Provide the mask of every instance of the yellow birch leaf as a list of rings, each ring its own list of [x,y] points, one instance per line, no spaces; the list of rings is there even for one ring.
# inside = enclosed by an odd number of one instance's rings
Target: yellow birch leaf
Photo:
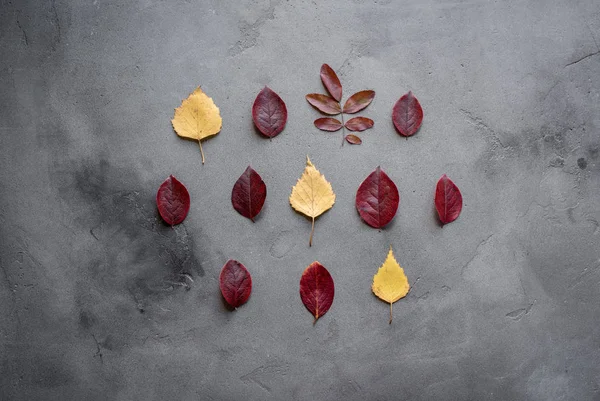
[[[209,97],[198,87],[191,93],[187,99],[183,100],[181,106],[175,109],[175,113],[172,122],[173,127],[176,133],[181,137],[197,140],[200,147],[203,165],[205,160],[201,141],[206,138],[215,135],[220,132],[222,125],[222,121],[219,110],[211,98]]]
[[[406,296],[410,288],[407,278],[404,271],[395,259],[391,246],[386,259],[373,278],[372,290],[377,297],[390,304],[390,318],[389,322],[391,325],[392,319],[392,306],[394,302]]]
[[[335,195],[330,184],[320,172],[316,169],[307,156],[307,160],[305,169],[302,175],[292,190],[289,200],[292,208],[308,217],[312,218],[312,228],[309,241],[309,246],[312,246],[312,239],[314,231],[314,224],[315,218],[331,208],[335,202]]]

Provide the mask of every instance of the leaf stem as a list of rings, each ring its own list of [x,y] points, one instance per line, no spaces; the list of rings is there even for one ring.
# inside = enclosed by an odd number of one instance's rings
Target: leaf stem
[[[312,240],[314,232],[314,217],[312,217],[312,227],[310,236],[309,241],[309,247],[313,246],[312,245]]]
[[[202,164],[206,163],[205,162],[205,159],[203,150],[201,142],[201,140],[198,140],[201,153],[202,159]]]
[[[342,111],[341,115],[342,125],[342,144],[341,146],[343,147],[345,139],[345,131],[344,118],[344,114]]]
[[[392,307],[393,303],[391,301],[390,303],[390,317],[389,324],[393,323],[392,322]]]

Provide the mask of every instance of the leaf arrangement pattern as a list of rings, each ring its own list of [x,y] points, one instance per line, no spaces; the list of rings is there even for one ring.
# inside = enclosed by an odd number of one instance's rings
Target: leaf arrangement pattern
[[[157,192],[156,199],[158,211],[161,216],[166,223],[172,226],[179,224],[186,218],[190,207],[190,196],[188,191],[185,186],[172,175],[170,175],[160,186]]]
[[[314,323],[328,311],[333,303],[334,295],[334,283],[329,271],[316,260],[306,268],[301,276],[300,285],[300,292],[301,300],[314,317]]]
[[[312,227],[308,245],[312,247],[312,240],[314,232],[314,225],[315,219],[333,206],[336,198],[331,185],[320,172],[316,169],[307,155],[307,160],[305,170],[295,186],[292,188],[292,192],[289,199],[291,207],[298,212],[312,219]]]
[[[344,114],[354,114],[364,109],[371,103],[375,96],[375,92],[371,90],[364,90],[356,93],[349,97],[342,108],[340,103],[342,98],[342,85],[335,71],[328,64],[323,64],[321,68],[320,75],[323,84],[331,96],[314,93],[306,95],[306,100],[315,108],[325,114],[330,115],[336,115],[341,114],[341,121],[333,117],[321,118],[314,121],[315,126],[319,129],[325,131],[334,132],[344,128],[353,131],[363,131],[373,127],[374,123],[371,119],[364,117],[355,117],[350,119],[344,123]],[[342,135],[342,146],[345,140],[351,144],[361,144],[362,140],[355,134]]]
[[[462,195],[458,187],[444,174],[439,180],[436,186],[435,199],[435,205],[440,221],[444,224],[450,223],[457,219],[462,209]]]
[[[373,278],[372,290],[374,294],[382,300],[389,303],[390,307],[390,316],[389,323],[392,324],[392,307],[393,303],[404,297],[408,294],[410,288],[407,277],[395,258],[391,246],[385,261]]]

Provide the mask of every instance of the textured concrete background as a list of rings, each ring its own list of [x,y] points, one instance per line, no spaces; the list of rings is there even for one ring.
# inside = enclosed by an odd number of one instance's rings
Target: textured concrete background
[[[0,0],[0,274],[0,398],[4,400],[281,400],[600,400],[600,110],[600,4],[597,0],[423,1],[208,1]],[[375,128],[363,134],[363,146],[340,146],[340,133],[320,133],[311,122],[320,115],[305,102],[304,94],[323,91],[318,70],[325,61],[339,73],[346,95],[361,89],[376,89],[376,99],[363,114],[375,120]],[[169,124],[175,107],[199,84],[219,105],[224,123],[220,134],[204,143],[207,161],[202,167],[197,144],[177,138]],[[357,185],[379,164],[398,184],[402,202],[393,223],[379,232],[361,223],[353,204]],[[334,186],[338,202],[317,221],[314,247],[307,247],[310,222],[290,209],[287,197],[304,167],[306,153]],[[297,293],[301,271],[315,259],[324,264],[335,278],[336,296],[331,310],[314,326]],[[413,286],[409,295],[394,306],[394,324],[388,325],[388,307],[371,294],[370,282],[391,243]],[[288,105],[289,119],[285,132],[271,142],[256,134],[250,116],[252,101],[265,84],[279,93]],[[249,163],[262,175],[269,189],[266,205],[255,224],[235,213],[230,202],[231,186]],[[185,223],[172,230],[156,218],[155,189],[172,173],[189,187],[193,203]],[[216,279],[227,258],[242,260],[254,277],[251,301],[232,313],[223,304]],[[462,188],[465,204],[459,220],[442,228],[437,224],[432,197],[436,180],[445,172]],[[389,114],[395,101],[410,89],[418,96],[426,113],[420,133],[406,141],[395,133]]]

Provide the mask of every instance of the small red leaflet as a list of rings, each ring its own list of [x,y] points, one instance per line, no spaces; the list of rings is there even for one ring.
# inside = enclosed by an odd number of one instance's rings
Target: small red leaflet
[[[181,223],[187,215],[190,207],[190,196],[185,186],[172,175],[170,175],[161,185],[157,192],[156,199],[158,210],[161,216],[166,223],[172,226]]]

